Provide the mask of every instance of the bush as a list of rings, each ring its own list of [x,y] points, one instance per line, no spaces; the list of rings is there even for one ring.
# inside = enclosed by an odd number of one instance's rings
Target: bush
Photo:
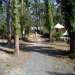
[[[53,35],[53,36],[56,40],[60,40],[61,33],[59,32],[55,32]]]

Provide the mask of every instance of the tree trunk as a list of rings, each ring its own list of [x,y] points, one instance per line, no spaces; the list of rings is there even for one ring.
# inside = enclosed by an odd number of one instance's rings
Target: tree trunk
[[[51,28],[50,31],[50,42],[53,42],[53,36],[52,38],[53,32],[53,28],[54,24],[53,17],[53,13],[51,3],[49,6],[49,21],[51,22],[50,27]]]
[[[52,8],[50,2],[49,4],[49,0],[44,0],[46,8],[46,25],[48,25],[49,35],[50,42],[52,42],[52,27],[54,24],[53,19]]]
[[[24,35],[23,36],[24,25],[24,0],[21,0],[21,31],[22,39],[24,39],[24,36],[23,38]]]
[[[71,31],[73,30],[71,23],[72,17],[72,4],[71,0],[62,0],[61,3],[61,12],[63,16],[65,28],[68,32],[69,33],[70,41],[70,52],[74,52],[75,48],[75,33]]]
[[[7,1],[7,24],[8,30],[7,30],[8,42],[8,46],[11,47],[11,18],[10,5],[10,1],[11,0]]]
[[[15,34],[15,41],[14,39],[15,47],[15,51],[18,56],[19,54],[19,40],[20,28],[19,19],[20,21],[19,16],[18,5],[18,1],[20,0],[12,0],[13,4],[13,8],[12,13],[13,11],[13,17],[12,15],[13,19],[12,21],[13,21],[14,32]]]
[[[18,56],[19,54],[19,36],[15,34],[15,51]]]
[[[70,51],[71,53],[75,52],[75,32],[72,32],[70,35]]]

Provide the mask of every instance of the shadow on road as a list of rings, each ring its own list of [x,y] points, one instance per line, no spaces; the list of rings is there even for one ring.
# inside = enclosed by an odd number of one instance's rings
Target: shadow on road
[[[24,42],[20,43],[20,49],[26,52],[36,52],[46,55],[50,56],[59,57],[66,55],[68,52],[62,50],[58,50],[52,47],[44,46],[43,45],[47,45],[49,43],[45,41],[43,42],[38,42],[37,41],[36,46],[34,42]],[[14,43],[11,44],[11,47],[8,46],[7,43],[0,43],[0,51],[7,52],[5,53],[13,54],[14,53],[14,49],[12,52],[11,48],[12,49],[14,48],[12,47]],[[40,43],[41,45],[39,45]],[[29,47],[29,45],[30,45],[30,46]],[[37,45],[38,45],[38,46],[37,47]]]
[[[75,74],[71,73],[63,73],[59,72],[61,73],[57,72],[51,72],[47,71],[46,73],[53,75],[75,75]]]
[[[28,52],[36,52],[46,55],[50,56],[59,57],[66,55],[68,52],[66,51],[59,50],[52,48],[54,47],[49,47],[39,46],[35,46],[31,45],[33,46],[27,46],[21,50]]]
[[[12,42],[10,46],[6,43],[0,42],[0,51],[2,51],[9,54],[13,54],[14,52],[13,48],[13,44]]]

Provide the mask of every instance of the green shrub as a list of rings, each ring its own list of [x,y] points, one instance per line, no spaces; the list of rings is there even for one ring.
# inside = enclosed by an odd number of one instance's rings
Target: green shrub
[[[60,40],[61,33],[59,32],[55,32],[53,35],[53,36],[56,40]]]

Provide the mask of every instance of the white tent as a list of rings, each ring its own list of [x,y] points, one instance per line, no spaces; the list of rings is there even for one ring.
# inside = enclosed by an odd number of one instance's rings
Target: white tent
[[[63,32],[63,36],[69,35],[68,34],[67,30],[64,34]]]
[[[54,28],[60,29],[64,28],[64,26],[58,23],[58,24],[55,25]]]

